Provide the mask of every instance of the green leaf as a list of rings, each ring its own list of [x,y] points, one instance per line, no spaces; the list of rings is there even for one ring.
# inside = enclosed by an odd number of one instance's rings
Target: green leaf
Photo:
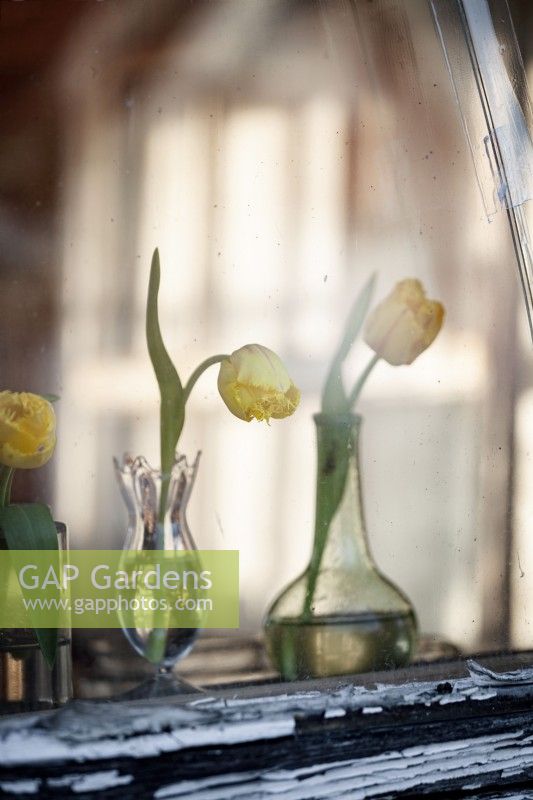
[[[348,317],[342,339],[332,362],[324,387],[322,395],[322,412],[327,413],[346,413],[350,411],[350,405],[342,381],[342,365],[361,329],[369,307],[375,284],[376,276],[374,273],[367,282],[357,297]]]
[[[42,394],[41,397],[42,397],[49,402],[53,404],[54,403],[60,400],[60,396],[53,394]]]
[[[10,550],[58,550],[57,530],[49,508],[45,504],[35,503],[11,504],[0,510],[0,524]]]
[[[185,408],[185,400],[182,385],[177,371],[166,350],[161,333],[158,314],[158,297],[160,282],[160,263],[158,249],[155,249],[152,260],[149,283],[146,319],[146,335],[149,354],[159,386],[161,400],[160,407],[161,451],[161,468],[163,473],[169,474],[174,460],[174,455],[178,439],[184,424]]]
[[[0,527],[6,540],[9,550],[58,550],[57,530],[49,509],[46,505],[36,503],[32,504],[13,504],[0,509]],[[49,667],[52,668],[55,661],[57,648],[57,628],[48,628],[44,629],[34,629],[43,655]]]
[[[48,507],[43,504],[34,503],[32,504],[20,504],[10,505],[0,509],[0,525],[7,543],[9,550],[45,550],[58,551],[58,542],[55,524]],[[44,629],[34,629],[43,655],[49,667],[52,668],[55,661],[57,648],[57,628],[48,628]]]

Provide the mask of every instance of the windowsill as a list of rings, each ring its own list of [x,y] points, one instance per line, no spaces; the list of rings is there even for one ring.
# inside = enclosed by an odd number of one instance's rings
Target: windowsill
[[[84,797],[160,797],[270,797],[297,798],[393,796],[403,792],[431,794],[447,790],[474,792],[483,787],[492,787],[497,797],[506,787],[523,785],[533,769],[533,681],[520,683],[525,673],[509,682],[469,674],[464,659],[416,666],[400,671],[297,683],[279,683],[210,689],[205,694],[134,702],[77,701],[57,711],[17,716],[0,720],[0,787],[9,794],[58,797],[85,792]],[[499,672],[522,669],[533,662],[533,652],[480,657],[478,662]]]

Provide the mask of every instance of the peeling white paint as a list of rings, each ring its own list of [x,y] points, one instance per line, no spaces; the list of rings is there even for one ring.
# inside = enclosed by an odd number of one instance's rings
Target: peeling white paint
[[[523,684],[515,671],[502,689],[487,678],[472,677],[450,680],[451,692],[443,695],[437,682],[413,682],[400,686],[381,683],[376,689],[347,684],[333,691],[297,691],[278,695],[237,697],[223,693],[186,700],[155,700],[112,704],[75,702],[56,712],[47,712],[0,720],[0,763],[4,766],[19,766],[67,762],[72,770],[61,778],[47,779],[47,787],[65,787],[81,794],[134,783],[133,776],[113,769],[83,774],[75,771],[74,765],[121,757],[146,758],[189,748],[273,740],[293,735],[297,718],[323,716],[329,720],[349,714],[384,715],[407,706],[441,706],[449,703],[486,702]],[[454,779],[470,785],[489,772],[520,776],[533,762],[533,737],[517,731],[450,742],[438,742],[386,752],[375,756],[317,765],[294,770],[251,771],[172,783],[157,790],[155,800],[194,796],[196,800],[218,800],[222,796],[253,798],[276,796],[289,800],[313,798],[368,798],[387,792],[391,794]],[[37,794],[40,781],[4,781],[0,787],[7,794]]]
[[[223,786],[227,792],[230,786],[232,793],[235,786],[238,788],[238,784],[245,785],[251,781],[259,779],[262,774],[258,771],[240,773],[231,773],[221,776],[212,776],[194,781],[186,780],[168,785],[157,790],[153,796],[155,800],[166,800],[166,798],[173,798],[186,796],[189,797],[194,790],[195,795],[195,799],[201,795],[202,791],[207,790],[214,786],[218,787],[218,792]]]
[[[353,760],[331,764],[319,764],[305,769],[272,771],[262,775],[250,772],[225,776],[223,780],[214,777],[200,781],[188,781],[170,785],[159,790],[153,797],[157,800],[170,800],[192,795],[196,800],[219,800],[221,796],[254,799],[275,796],[288,800],[312,800],[348,797],[352,800],[364,800],[381,794],[402,792],[417,787],[430,787],[445,779],[464,781],[471,788],[478,784],[471,777],[492,772],[504,771],[508,774],[521,774],[520,766],[531,765],[531,748],[508,747],[520,734],[509,734],[504,737],[490,736],[471,739],[461,743],[441,743],[419,748],[410,748],[381,756]]]
[[[75,792],[83,792],[101,790],[129,784],[133,781],[133,775],[121,775],[117,769],[85,774],[75,774],[63,776],[60,778],[51,778],[47,780],[47,786],[54,788],[70,787]]]
[[[442,696],[439,702],[439,705],[443,705],[462,702],[466,701],[465,695],[452,693],[452,694]]]
[[[495,689],[490,690],[484,689],[476,692],[470,695],[471,700],[480,701],[487,700],[495,697],[499,694]]]
[[[261,720],[238,722],[232,725],[224,724],[203,727],[179,728],[171,733],[134,735],[124,739],[104,738],[100,741],[81,742],[77,744],[68,739],[51,738],[49,732],[37,730],[31,733],[24,732],[11,734],[0,744],[0,762],[5,766],[45,763],[61,761],[78,762],[95,761],[106,758],[121,757],[143,758],[180,750],[185,748],[219,744],[226,745],[246,741],[273,739],[293,734],[295,726],[294,718],[290,718],[270,721]]]
[[[40,780],[36,779],[37,780],[28,780],[8,781],[0,782],[0,789],[6,793],[15,795],[26,794],[35,794],[38,792],[40,785]]]
[[[346,715],[346,710],[341,708],[333,708],[329,709],[326,709],[324,716],[326,719],[342,717]]]
[[[470,659],[467,662],[467,668],[472,679],[478,686],[501,686],[505,685],[512,686],[533,684],[533,667],[526,667],[506,672],[496,672],[480,664],[474,660]]]

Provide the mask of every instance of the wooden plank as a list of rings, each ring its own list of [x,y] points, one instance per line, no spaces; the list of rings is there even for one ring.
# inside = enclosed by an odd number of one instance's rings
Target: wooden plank
[[[524,785],[533,779],[533,672],[523,667],[524,658],[507,659],[507,665],[519,669],[504,680],[478,673],[442,680],[423,680],[420,668],[416,680],[398,684],[390,682],[372,688],[348,679],[223,690],[197,696],[124,703],[76,702],[58,711],[15,717],[0,722],[0,796],[38,797],[133,798],[237,798],[282,797],[287,800],[417,796],[434,796],[450,792],[476,796],[481,788],[497,792]],[[460,661],[448,673],[465,669]]]

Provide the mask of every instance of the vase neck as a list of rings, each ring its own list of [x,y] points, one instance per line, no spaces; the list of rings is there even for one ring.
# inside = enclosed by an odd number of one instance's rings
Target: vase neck
[[[321,569],[340,567],[349,570],[365,569],[373,565],[368,546],[362,498],[359,451],[361,416],[349,414],[320,414],[314,416],[317,432],[317,450],[318,454],[316,498],[315,535],[313,554],[321,553]]]
[[[128,510],[129,521],[128,532],[124,547],[129,550],[133,549],[146,550],[194,549],[186,518],[186,508],[195,480],[199,458],[199,453],[192,465],[188,464],[185,458],[181,456],[176,458],[170,474],[163,474],[158,470],[152,468],[143,457],[132,459],[126,455],[121,465],[115,459],[115,470],[119,485]]]

